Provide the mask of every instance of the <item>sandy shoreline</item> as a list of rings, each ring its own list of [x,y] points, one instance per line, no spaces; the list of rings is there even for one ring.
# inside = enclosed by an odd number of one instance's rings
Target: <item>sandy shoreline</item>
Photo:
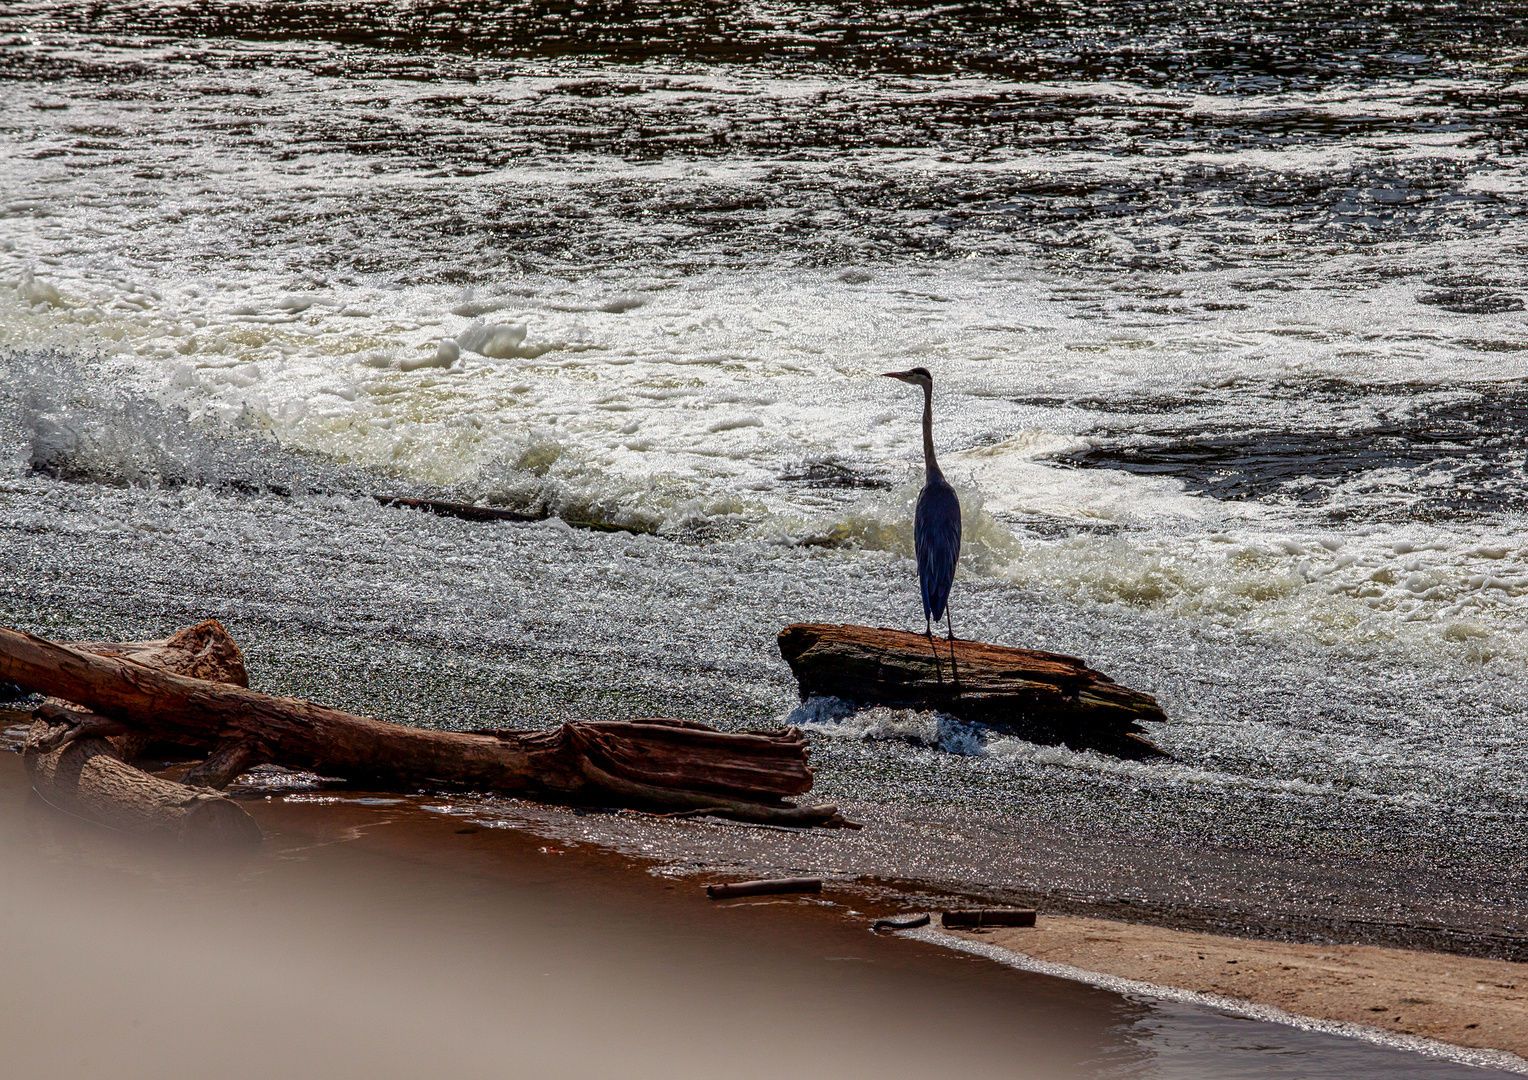
[[[945,931],[960,939],[995,946],[1036,960],[1132,981],[1237,999],[1301,1016],[1366,1026],[1470,1048],[1506,1051],[1528,1059],[1528,964],[1364,945],[1304,944],[1250,940],[1172,930],[1154,926],[1068,916],[1044,916],[1032,927]]]

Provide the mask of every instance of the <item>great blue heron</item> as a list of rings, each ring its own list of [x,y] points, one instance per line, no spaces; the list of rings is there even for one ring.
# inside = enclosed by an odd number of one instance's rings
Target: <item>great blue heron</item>
[[[916,505],[914,525],[914,542],[928,636],[938,669],[938,656],[932,633],[932,624],[946,617],[950,641],[952,672],[959,679],[955,669],[953,625],[948,612],[948,599],[959,555],[961,542],[961,514],[959,501],[953,488],[945,479],[936,461],[932,435],[932,376],[926,368],[916,367],[906,371],[882,373],[889,377],[922,387],[924,394],[922,425],[926,477]]]

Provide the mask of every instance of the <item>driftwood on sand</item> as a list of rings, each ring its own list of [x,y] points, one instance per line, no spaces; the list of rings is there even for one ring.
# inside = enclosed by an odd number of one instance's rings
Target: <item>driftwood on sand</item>
[[[796,677],[802,699],[817,695],[898,708],[931,709],[1010,732],[1037,743],[1096,750],[1133,760],[1167,755],[1147,740],[1141,721],[1167,721],[1153,696],[1117,684],[1076,657],[969,641],[936,639],[937,663],[928,637],[899,630],[848,625],[794,624],[779,632],[779,649]]]
[[[53,697],[34,713],[35,720],[23,749],[24,764],[33,786],[43,800],[64,811],[105,826],[137,834],[162,836],[200,844],[233,845],[257,844],[262,837],[258,826],[238,803],[209,788],[186,785],[157,777],[128,763],[148,746],[149,734]],[[247,687],[247,674],[240,649],[217,623],[203,623],[164,641],[109,643],[75,643],[74,648],[120,657],[182,675]]]
[[[151,650],[109,645],[75,647],[0,628],[0,679],[73,703],[149,737],[199,749],[207,758],[182,778],[188,784],[221,788],[245,770],[260,763],[311,770],[378,790],[458,789],[513,795],[567,804],[709,814],[750,822],[802,826],[850,826],[833,806],[795,806],[784,799],[807,792],[813,783],[805,739],[797,729],[732,735],[694,723],[663,719],[601,723],[568,723],[553,731],[437,731],[386,723],[301,700],[260,694],[245,687],[177,674],[154,664]],[[235,647],[221,626],[210,621],[183,633],[201,642],[199,655],[225,654]]]

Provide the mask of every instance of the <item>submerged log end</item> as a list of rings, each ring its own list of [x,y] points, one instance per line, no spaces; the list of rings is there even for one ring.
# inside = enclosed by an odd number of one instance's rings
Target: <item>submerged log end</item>
[[[209,797],[198,800],[188,808],[179,831],[179,839],[188,845],[215,847],[242,847],[259,845],[264,840],[259,826],[237,802],[225,797]]]
[[[48,804],[67,813],[105,827],[139,835],[162,837],[190,843],[226,847],[258,844],[262,838],[259,827],[242,807],[221,794],[152,776],[122,761],[111,743],[99,736],[63,740],[70,723],[51,724],[47,719],[36,719],[23,750],[25,768],[36,792]]]

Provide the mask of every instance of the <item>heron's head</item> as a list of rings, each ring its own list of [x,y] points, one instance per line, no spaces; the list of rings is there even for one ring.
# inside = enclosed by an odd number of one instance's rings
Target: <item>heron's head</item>
[[[932,386],[932,374],[924,367],[916,367],[905,371],[882,373],[884,377],[894,378],[911,384],[920,386],[931,390]]]

